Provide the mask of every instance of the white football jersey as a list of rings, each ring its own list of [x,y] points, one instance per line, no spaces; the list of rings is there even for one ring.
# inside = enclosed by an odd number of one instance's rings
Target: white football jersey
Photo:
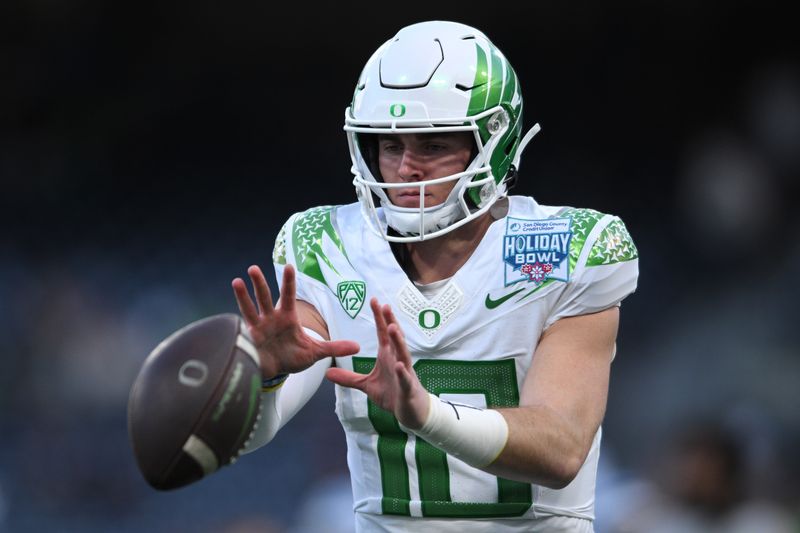
[[[459,271],[430,297],[425,297],[400,267],[387,242],[367,229],[357,204],[315,208],[291,216],[278,236],[273,256],[277,279],[281,281],[283,268],[288,262],[297,266],[297,298],[311,303],[326,321],[332,339],[356,340],[362,349],[356,356],[337,358],[336,366],[367,374],[374,365],[377,348],[375,324],[368,302],[373,297],[392,306],[405,334],[418,377],[427,390],[443,398],[486,408],[518,406],[520,390],[542,332],[560,318],[599,311],[616,305],[637,287],[638,252],[620,218],[586,209],[542,206],[529,197],[511,196],[507,215],[493,222],[475,251]],[[421,522],[408,517],[446,518],[464,532],[464,520],[488,520],[510,524],[509,530],[523,530],[536,518],[553,515],[593,519],[595,481],[600,441],[599,429],[585,463],[574,481],[560,490],[499,478],[463,463],[400,428],[394,416],[373,404],[361,391],[336,386],[336,410],[346,434],[356,517],[368,515],[364,524],[382,520],[379,515],[400,530],[411,530],[408,525]]]

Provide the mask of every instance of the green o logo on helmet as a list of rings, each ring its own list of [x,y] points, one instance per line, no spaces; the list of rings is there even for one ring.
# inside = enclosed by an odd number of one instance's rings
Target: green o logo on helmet
[[[405,114],[406,110],[406,106],[402,104],[392,104],[389,109],[390,115],[394,117],[401,117]]]

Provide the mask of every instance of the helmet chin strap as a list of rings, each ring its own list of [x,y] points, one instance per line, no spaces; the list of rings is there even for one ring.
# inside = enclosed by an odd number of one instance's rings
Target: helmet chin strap
[[[381,202],[386,220],[387,224],[395,230],[405,236],[420,234],[420,212],[399,212],[388,207],[385,202]],[[455,222],[458,217],[459,211],[459,205],[455,203],[443,204],[439,208],[432,212],[425,212],[422,230],[422,235],[430,233]]]
[[[520,163],[521,156],[526,146],[541,129],[541,127],[537,122],[526,134],[521,140],[512,164],[518,171]]]

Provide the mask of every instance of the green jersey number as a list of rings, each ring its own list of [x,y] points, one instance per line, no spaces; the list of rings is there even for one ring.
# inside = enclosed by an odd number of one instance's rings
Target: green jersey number
[[[450,475],[446,454],[422,439],[417,437],[415,450],[422,515],[428,517],[481,518],[521,516],[532,506],[532,485],[497,477],[498,503],[452,502],[450,494]],[[433,394],[451,393],[456,394],[483,394],[488,407],[509,407],[518,405],[519,399],[514,360],[493,361],[418,360],[414,367],[422,385]],[[369,400],[368,416],[378,435],[377,449],[380,463],[383,494],[382,507],[383,514],[410,515],[410,499],[409,472],[405,457],[405,451],[408,435],[400,429],[398,419]],[[353,357],[354,372],[368,374],[375,365],[375,358]]]

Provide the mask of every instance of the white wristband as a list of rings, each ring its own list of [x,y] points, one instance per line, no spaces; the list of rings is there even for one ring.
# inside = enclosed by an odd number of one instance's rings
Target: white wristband
[[[434,446],[472,466],[482,468],[492,463],[504,449],[508,438],[508,425],[502,414],[495,410],[478,408],[441,399],[430,393],[430,407],[427,419],[420,429],[411,431]]]

